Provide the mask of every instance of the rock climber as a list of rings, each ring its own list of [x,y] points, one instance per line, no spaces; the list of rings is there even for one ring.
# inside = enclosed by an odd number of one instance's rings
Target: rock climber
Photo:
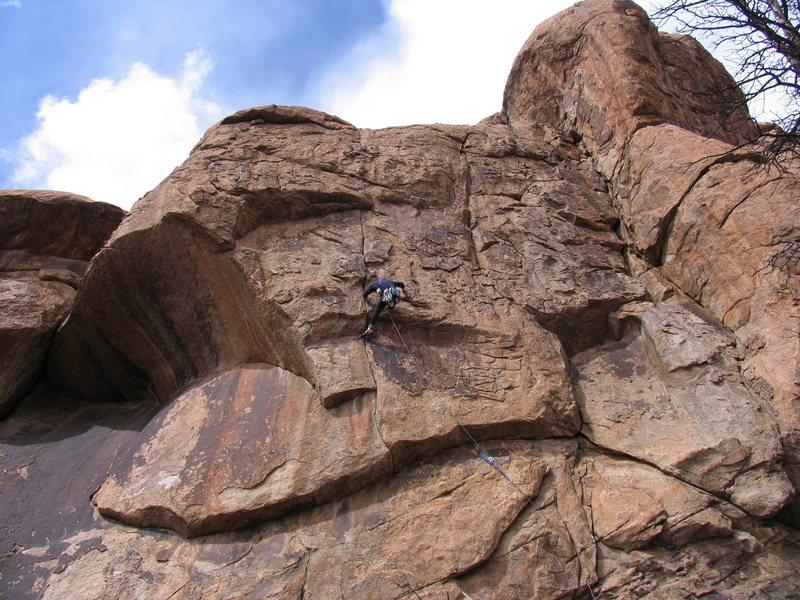
[[[363,293],[363,297],[365,301],[372,292],[378,292],[378,301],[369,315],[366,329],[359,337],[365,337],[373,333],[375,329],[375,324],[382,311],[386,308],[393,309],[402,296],[402,292],[405,288],[405,283],[398,281],[394,281],[387,279],[379,279],[372,283]]]

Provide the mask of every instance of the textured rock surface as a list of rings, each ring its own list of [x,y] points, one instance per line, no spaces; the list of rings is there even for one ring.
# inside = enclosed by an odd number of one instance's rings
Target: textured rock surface
[[[758,171],[746,149],[731,151],[752,126],[744,113],[724,122],[706,92],[729,77],[693,40],[658,34],[639,7],[621,0],[588,0],[541,25],[528,40],[510,74],[503,111],[474,126],[440,125],[364,130],[309,108],[268,106],[240,111],[210,129],[182,166],[136,205],[90,265],[71,310],[49,347],[47,374],[0,429],[0,505],[7,527],[0,530],[0,584],[14,598],[203,598],[432,600],[537,598],[791,598],[799,595],[796,485],[800,481],[797,400],[797,272],[762,268],[773,252],[798,234],[795,172]],[[406,299],[380,321],[376,338],[355,340],[365,321],[361,290],[380,275],[405,281]]]
[[[341,123],[329,130],[322,115],[301,109],[269,108],[250,111],[257,122],[232,119],[211,131],[173,180],[152,192],[135,211],[93,263],[75,310],[55,342],[50,371],[56,382],[81,398],[173,401],[180,386],[242,364],[273,363],[310,386],[289,404],[315,402],[330,406],[344,399],[370,415],[374,426],[343,418],[333,437],[356,446],[356,453],[380,446],[384,452],[361,457],[368,476],[373,481],[386,475],[382,460],[388,456],[396,466],[465,441],[459,422],[480,437],[515,435],[539,437],[571,435],[580,427],[561,343],[569,350],[603,339],[607,312],[644,294],[644,288],[625,273],[608,198],[573,147],[514,137],[508,126],[476,126],[477,139],[467,146],[473,127],[415,128],[362,133]],[[218,507],[218,496],[226,487],[203,476],[187,484],[195,491],[176,505],[176,488],[157,483],[179,469],[173,454],[163,453],[165,464],[148,454],[146,472],[117,476],[133,484],[103,486],[96,498],[101,511],[130,523],[171,526],[193,534],[223,525],[175,525],[172,513],[184,521],[241,526],[251,522],[250,513],[270,514],[266,505],[256,506],[242,494],[232,494]],[[328,178],[339,177],[361,193],[344,203],[334,194],[335,212],[317,217],[273,218],[271,203],[284,202],[281,192],[254,178],[208,199],[201,191],[215,163],[232,152],[249,156],[264,144],[285,156],[266,161],[273,169],[305,172],[296,197],[318,201],[320,213],[329,211]],[[404,339],[385,325],[375,345],[352,340],[364,319],[359,290],[381,272],[406,280],[409,299],[395,311]],[[284,481],[296,477],[287,471],[259,485],[262,502],[288,508],[305,496],[328,497],[334,479],[355,479],[349,464],[339,476],[332,471],[299,487]],[[250,460],[236,466],[240,480],[261,481],[276,447],[267,443]],[[179,218],[180,204],[163,205],[180,187],[204,204]],[[311,436],[289,436],[279,444],[294,461],[306,454]],[[327,147],[326,163],[303,156],[310,150],[288,134],[299,126],[315,148]],[[251,220],[259,202],[262,222],[219,229],[224,206],[240,213],[229,221]],[[234,445],[251,454],[250,436],[241,436],[224,445]],[[323,422],[308,431],[325,431],[335,414],[322,412]],[[180,289],[198,290],[182,304],[173,300],[188,295]],[[281,118],[291,112],[301,122],[285,124]],[[302,461],[293,463],[299,476],[308,475]],[[403,159],[407,163],[402,186],[397,183]],[[555,185],[530,184],[530,174]],[[386,202],[383,197],[392,186],[402,188]],[[393,170],[385,172],[388,156],[397,156]],[[363,172],[376,171],[377,187]],[[192,396],[184,401],[192,406],[203,403]],[[433,148],[417,157],[418,145]],[[157,207],[162,221],[150,222]],[[257,163],[248,171],[268,168]],[[330,437],[320,435],[323,448]]]
[[[226,372],[183,393],[150,422],[141,435],[142,443],[136,452],[122,458],[93,499],[104,513],[136,525],[168,527],[187,536],[234,528],[261,521],[299,505],[314,504],[358,488],[365,478],[380,478],[392,472],[389,454],[376,429],[373,410],[365,398],[328,413],[307,381],[279,368],[266,365],[252,365]]]
[[[592,153],[599,171],[608,182],[621,219],[621,229],[632,274],[641,276],[651,270],[702,305],[711,315],[733,331],[743,359],[742,370],[749,386],[776,414],[789,472],[796,488],[800,485],[800,350],[797,263],[781,270],[767,267],[770,257],[799,235],[798,165],[787,165],[788,173],[757,164],[747,147],[736,148],[754,135],[744,114],[728,115],[713,90],[726,87],[727,75],[692,39],[658,33],[637,5],[623,0],[604,0],[576,6],[538,27],[517,57],[505,91],[504,110],[512,127],[545,121],[555,127],[573,132]]]
[[[108,204],[91,202],[88,198],[67,193],[44,191],[7,191],[0,191],[0,417],[5,416],[30,388],[41,374],[52,334],[68,314],[75,296],[75,290],[88,266],[88,262],[110,236],[123,217],[124,211]]]
[[[692,302],[673,298],[658,305],[641,304],[623,308],[615,317],[638,321],[638,327],[627,325],[629,332],[622,340],[589,350],[574,358],[573,371],[586,435],[597,444],[646,461],[675,476],[712,493],[726,495],[746,511],[757,516],[773,516],[792,498],[794,489],[779,465],[782,452],[779,434],[774,420],[744,385],[735,356],[735,341],[728,331],[702,315]]]
[[[342,398],[374,416],[366,429],[358,419],[343,419],[334,436],[359,448],[383,448],[395,467],[465,441],[459,422],[480,437],[514,436],[545,437],[572,435],[580,428],[564,353],[599,341],[606,334],[606,314],[622,304],[644,296],[644,287],[626,274],[608,195],[573,145],[516,135],[505,125],[426,127],[364,132],[307,109],[270,107],[243,112],[213,128],[172,178],[141,201],[93,264],[71,317],[55,341],[50,364],[51,377],[76,397],[174,402],[178,391],[198,380],[246,364],[272,364],[306,381],[317,402],[330,407]],[[244,494],[225,494],[210,474],[188,483],[192,493],[158,483],[178,469],[171,454],[148,455],[148,469],[109,480],[95,498],[102,512],[130,523],[169,526],[191,533],[247,525],[251,514],[273,514],[268,505],[291,507],[306,497],[328,498],[349,488],[333,481],[383,478],[383,456],[366,454],[354,473],[330,471],[303,484],[285,483],[308,474],[301,461],[259,485],[260,508]],[[364,318],[360,292],[369,280],[384,272],[406,282],[409,299],[395,311],[403,339],[385,324],[375,344],[352,341]],[[297,436],[253,451],[247,435],[230,441],[254,457],[237,466],[236,480],[261,481],[274,452],[297,461],[306,454],[310,436]],[[224,171],[218,165],[237,156],[244,168]],[[344,370],[329,362],[331,355],[350,368]]]

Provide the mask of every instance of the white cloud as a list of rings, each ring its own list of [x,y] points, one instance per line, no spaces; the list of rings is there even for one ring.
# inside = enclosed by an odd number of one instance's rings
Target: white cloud
[[[4,0],[0,2],[0,7],[6,7],[21,8],[22,6],[21,0]]]
[[[536,25],[544,19],[573,4],[575,0],[555,0],[545,3],[528,0],[496,0],[490,3],[483,0],[391,0],[389,22],[380,33],[362,43],[330,72],[320,87],[317,105],[364,128],[429,122],[473,123],[500,110],[504,85],[514,58]],[[387,38],[396,42],[387,44]]]
[[[156,185],[184,160],[202,133],[199,123],[205,125],[222,114],[221,108],[200,98],[199,88],[212,66],[211,58],[200,49],[186,55],[181,75],[176,80],[158,75],[141,63],[134,64],[125,78],[117,82],[107,79],[94,80],[80,92],[76,101],[46,97],[41,101],[38,115],[39,127],[22,141],[13,180],[17,186],[65,190],[129,208],[137,199]]]

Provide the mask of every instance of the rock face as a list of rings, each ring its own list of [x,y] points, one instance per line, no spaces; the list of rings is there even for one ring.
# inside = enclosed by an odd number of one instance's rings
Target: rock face
[[[796,493],[800,483],[800,418],[798,408],[797,264],[764,269],[772,254],[800,234],[795,167],[773,174],[742,147],[753,126],[744,112],[722,120],[709,92],[731,80],[695,41],[658,33],[638,6],[619,0],[588,0],[539,26],[523,48],[509,76],[502,112],[472,126],[439,125],[367,130],[307,108],[268,106],[240,111],[210,129],[182,166],[138,203],[91,262],[77,293],[52,310],[9,279],[10,316],[35,304],[59,330],[40,344],[48,354],[46,375],[31,375],[21,407],[1,423],[3,475],[0,502],[9,525],[2,535],[3,584],[15,598],[499,599],[604,597],[792,597],[798,594]],[[354,339],[365,323],[361,290],[381,276],[406,282],[406,298],[382,317],[374,340]],[[78,223],[58,230],[71,244],[88,229]],[[42,352],[19,350],[20,364],[42,364]],[[35,233],[14,224],[10,239],[23,240]]]
[[[714,318],[733,331],[742,360],[741,369],[751,391],[774,412],[786,454],[785,463],[796,487],[800,486],[800,341],[798,326],[797,262],[782,269],[768,269],[768,259],[798,235],[797,164],[785,175],[756,162],[752,150],[738,146],[755,136],[746,114],[730,114],[714,90],[727,89],[725,72],[690,38],[658,34],[641,9],[629,2],[583,3],[538,27],[516,59],[505,91],[504,110],[512,127],[545,121],[582,139],[610,188],[621,219],[621,232],[632,273],[652,282],[666,278],[667,285],[694,299]]]
[[[642,304],[624,307],[613,317],[635,319],[640,325],[621,340],[586,351],[573,359],[573,373],[584,423],[583,433],[597,444],[643,460],[670,474],[709,492],[727,497],[749,513],[758,516],[774,516],[793,494],[792,486],[779,464],[782,454],[776,421],[746,389],[735,358],[735,342],[732,335],[720,325],[693,311],[693,302],[672,298],[657,305]]]
[[[8,413],[41,375],[52,334],[68,314],[75,296],[75,290],[88,266],[88,262],[110,236],[124,216],[124,211],[111,205],[91,202],[88,198],[66,193],[43,191],[0,191],[0,418]]]

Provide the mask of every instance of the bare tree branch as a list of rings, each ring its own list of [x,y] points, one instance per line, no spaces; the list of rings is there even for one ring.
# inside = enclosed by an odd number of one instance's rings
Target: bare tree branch
[[[788,103],[777,116],[776,127],[762,130],[763,156],[766,161],[779,165],[785,161],[800,157],[800,0],[669,0],[653,15],[656,22],[662,25],[669,21],[677,23],[679,32],[697,35],[718,51],[727,51],[729,59],[736,69],[734,77],[743,94],[741,101],[750,106],[763,99],[767,93],[782,92]],[[738,107],[730,107],[724,110],[731,114]]]
[[[800,157],[800,0],[669,0],[654,14],[654,19],[660,26],[669,21],[677,23],[679,32],[696,35],[708,42],[718,51],[728,49],[728,56],[737,71],[733,75],[741,94],[730,94],[730,87],[706,92],[720,99],[720,114],[730,116],[737,110],[763,100],[769,92],[783,92],[787,102],[774,124],[759,127],[759,138],[749,141],[762,148],[761,159],[780,168]],[[770,257],[765,270],[790,271],[800,268],[800,238],[788,242]]]

